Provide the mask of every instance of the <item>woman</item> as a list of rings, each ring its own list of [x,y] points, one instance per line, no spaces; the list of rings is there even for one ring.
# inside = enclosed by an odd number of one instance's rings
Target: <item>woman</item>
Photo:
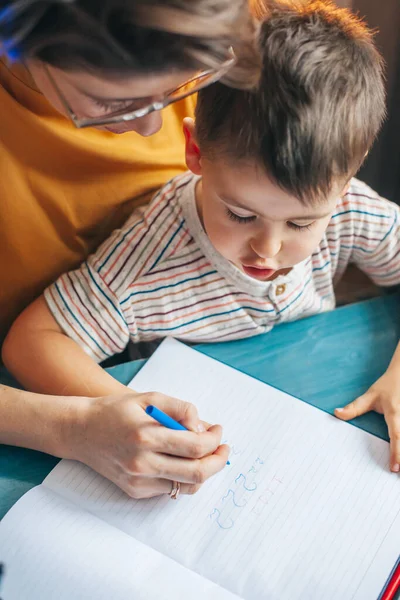
[[[57,0],[19,0],[0,2],[0,36],[2,61],[0,65],[0,195],[1,199],[0,240],[1,287],[0,294],[0,341],[13,319],[52,279],[78,264],[154,190],[184,168],[180,121],[193,113],[193,98],[187,95],[223,76],[234,84],[253,85],[257,70],[252,41],[253,33],[246,0]],[[193,493],[205,479],[224,467],[228,448],[220,446],[221,430],[217,425],[205,432],[192,405],[159,395],[135,394],[97,398],[54,397],[35,395],[3,387],[0,391],[0,441],[80,460],[110,479],[133,497],[148,497],[176,490],[175,482],[180,482],[182,493]],[[153,402],[194,431],[182,434],[149,425],[144,408]],[[233,67],[231,45],[240,59]],[[157,109],[166,106],[163,118]],[[189,87],[183,84],[195,77]]]

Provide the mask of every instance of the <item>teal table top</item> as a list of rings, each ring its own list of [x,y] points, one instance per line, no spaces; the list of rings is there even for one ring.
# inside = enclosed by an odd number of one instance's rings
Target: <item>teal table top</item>
[[[299,321],[278,326],[270,333],[249,339],[218,344],[204,344],[196,349],[239,370],[285,391],[328,412],[332,412],[335,407],[342,406],[364,392],[386,369],[400,336],[400,295],[396,294],[340,308],[334,311]],[[0,518],[30,488],[40,483],[57,462],[56,458],[29,450],[0,445]],[[369,413],[353,422],[358,426],[388,440],[386,427],[383,417],[374,413]],[[113,367],[109,373],[126,385],[142,365],[142,360]],[[14,382],[3,372],[0,381],[7,384]]]

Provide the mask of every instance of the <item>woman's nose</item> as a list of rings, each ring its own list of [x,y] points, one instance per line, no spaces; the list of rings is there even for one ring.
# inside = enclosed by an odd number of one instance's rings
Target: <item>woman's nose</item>
[[[157,132],[161,129],[162,125],[162,117],[160,111],[156,111],[144,117],[136,119],[130,122],[126,122],[126,131],[134,131],[141,135],[145,137],[150,136]]]

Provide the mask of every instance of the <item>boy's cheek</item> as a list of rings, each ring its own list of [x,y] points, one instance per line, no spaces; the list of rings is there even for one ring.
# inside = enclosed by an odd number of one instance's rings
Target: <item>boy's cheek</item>
[[[321,236],[318,235],[311,238],[302,240],[304,241],[299,240],[296,248],[293,248],[293,254],[301,258],[300,262],[311,256],[318,248],[321,241]]]
[[[215,221],[209,224],[206,228],[207,235],[214,246],[222,255],[231,260],[235,259],[235,250],[240,244],[237,236],[231,227],[227,227]]]

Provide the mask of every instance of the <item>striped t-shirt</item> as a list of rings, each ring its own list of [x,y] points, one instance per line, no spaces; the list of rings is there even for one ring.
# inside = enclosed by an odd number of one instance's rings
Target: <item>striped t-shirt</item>
[[[380,197],[363,183],[353,179],[348,194],[340,199],[323,238],[312,256],[295,266],[289,273],[269,282],[262,282],[247,276],[218,253],[203,230],[196,208],[195,197],[196,176],[185,174],[174,179],[161,190],[144,210],[135,212],[122,228],[116,231],[79,269],[62,276],[44,292],[48,305],[61,328],[97,361],[122,351],[129,342],[147,341],[168,336],[192,342],[223,341],[252,336],[269,331],[274,325],[330,310],[335,306],[334,288],[349,263],[356,263],[377,285],[388,286],[400,283],[400,211],[398,206]]]

